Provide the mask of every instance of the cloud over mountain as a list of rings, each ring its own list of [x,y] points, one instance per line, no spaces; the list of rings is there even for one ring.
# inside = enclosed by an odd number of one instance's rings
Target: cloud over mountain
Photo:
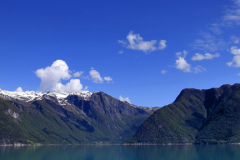
[[[41,79],[41,83],[37,91],[39,92],[43,92],[43,93],[48,91],[59,92],[64,92],[68,93],[73,92],[80,92],[83,87],[79,79],[71,79],[70,82],[65,85],[64,86],[61,82],[61,80],[67,80],[71,78],[70,71],[68,66],[65,61],[61,60],[55,60],[52,65],[45,68],[38,69],[35,73],[36,73],[37,77],[39,77]]]
[[[62,79],[65,80],[70,79],[70,77],[71,77],[69,68],[65,61],[61,60],[56,60],[52,65],[45,68],[43,68],[39,69],[35,72],[38,78],[39,77],[41,79],[41,83],[39,88],[38,91],[41,92],[46,92],[52,88],[50,87],[55,87]]]
[[[123,98],[120,94],[119,99],[121,101],[125,101],[129,103],[131,103],[131,99],[130,101],[129,97]]]
[[[61,92],[68,93],[75,92],[79,92],[83,89],[83,85],[80,83],[80,79],[71,79],[70,82],[69,82],[65,85],[64,85],[60,83],[58,83],[54,86],[53,86],[51,90],[54,92]]]
[[[19,87],[14,91],[17,92],[23,92],[23,89],[20,87]]]

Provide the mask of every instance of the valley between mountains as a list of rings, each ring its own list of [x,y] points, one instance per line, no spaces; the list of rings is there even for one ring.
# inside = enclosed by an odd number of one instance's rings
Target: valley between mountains
[[[68,94],[62,93],[52,93],[38,94],[34,92],[12,92],[0,90],[0,145],[23,144],[120,144],[180,144],[193,143],[197,144],[240,143],[240,84],[233,85],[224,85],[218,88],[204,89],[183,89],[179,95],[173,103],[163,107],[155,107],[151,108],[136,106],[124,101],[121,101],[103,92],[97,92],[93,93],[85,91],[78,93],[72,93]]]

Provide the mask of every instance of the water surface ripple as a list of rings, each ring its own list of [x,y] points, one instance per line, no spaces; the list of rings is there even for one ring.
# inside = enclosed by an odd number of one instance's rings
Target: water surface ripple
[[[9,147],[0,147],[0,160],[229,160],[240,160],[240,145],[164,145],[150,146],[152,145],[138,146],[133,146],[111,145],[57,145],[55,146],[43,146]]]

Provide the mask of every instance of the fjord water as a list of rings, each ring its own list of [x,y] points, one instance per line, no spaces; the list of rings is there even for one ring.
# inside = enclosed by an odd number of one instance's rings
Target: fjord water
[[[132,146],[110,145],[58,145],[56,146],[41,146],[19,147],[0,147],[0,160],[217,160],[240,160],[240,145],[176,145],[140,146]]]

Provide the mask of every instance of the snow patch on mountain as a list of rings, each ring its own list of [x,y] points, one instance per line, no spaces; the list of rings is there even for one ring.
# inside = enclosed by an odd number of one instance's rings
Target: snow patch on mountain
[[[45,95],[51,96],[56,98],[59,99],[64,99],[70,94],[66,93],[58,92],[60,93],[56,92],[46,92],[48,93],[44,94]]]
[[[14,92],[2,90],[0,90],[0,97],[3,97],[1,98],[9,100],[16,99],[22,101],[29,102],[35,100],[40,100],[42,96],[42,94],[37,93],[33,91],[19,92]]]
[[[86,100],[90,98],[93,93],[88,91],[84,91],[80,92],[75,92],[68,94],[71,95],[76,95],[82,97]]]
[[[77,92],[71,93],[62,93],[52,92],[48,92],[44,94],[33,92],[35,91],[18,92],[14,92],[2,90],[0,88],[0,97],[7,100],[17,100],[26,102],[30,102],[36,100],[41,100],[44,98],[50,99],[54,98],[55,99],[61,104],[67,104],[67,102],[66,98],[70,95],[76,95],[80,97],[82,97],[86,100],[90,98],[93,93],[88,91]]]

